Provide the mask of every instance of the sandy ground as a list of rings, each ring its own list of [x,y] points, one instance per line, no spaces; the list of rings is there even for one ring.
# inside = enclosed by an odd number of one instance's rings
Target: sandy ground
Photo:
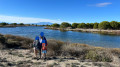
[[[16,49],[11,49],[9,50],[0,50],[0,67],[120,67],[120,63],[117,62],[119,61],[115,56],[114,60],[115,59],[117,60],[113,62],[87,62],[80,60],[74,59],[72,59],[68,58],[70,59],[59,57],[60,58],[52,57],[47,57],[47,60],[39,59],[40,60],[34,59],[33,60],[34,55],[32,51],[23,49],[18,49],[20,50]]]

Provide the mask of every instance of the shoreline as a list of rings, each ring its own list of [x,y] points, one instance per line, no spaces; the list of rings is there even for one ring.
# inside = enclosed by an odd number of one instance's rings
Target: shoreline
[[[49,27],[47,27],[43,29],[47,29],[55,30],[66,31],[73,31],[84,32],[95,33],[102,34],[115,35],[120,35],[120,30],[106,30],[94,29],[82,29],[78,28],[74,29],[64,28],[57,28]]]
[[[55,40],[47,40],[48,44],[47,49],[48,49],[47,54],[47,60],[45,61],[41,59],[39,60],[32,59],[33,56],[34,58],[34,54],[32,50],[33,46],[32,48],[33,39],[28,38],[26,37],[10,35],[4,35],[0,34],[0,56],[1,63],[0,64],[4,66],[5,64],[5,66],[9,66],[11,65],[16,66],[23,65],[24,61],[26,64],[24,65],[28,65],[29,64],[34,66],[34,65],[38,63],[36,62],[41,63],[52,64],[54,67],[54,63],[58,62],[56,63],[61,66],[62,64],[60,63],[64,63],[66,66],[68,62],[70,65],[70,66],[75,63],[76,63],[80,64],[80,66],[84,64],[85,66],[87,65],[83,63],[88,63],[92,64],[93,63],[97,63],[102,62],[101,65],[105,66],[107,62],[109,64],[107,65],[114,66],[119,66],[120,60],[119,62],[120,58],[120,48],[108,48],[100,47],[90,46],[85,44],[75,43],[69,43],[61,41]],[[76,62],[70,62],[72,61],[78,61]],[[37,65],[41,65],[43,64],[39,64]],[[3,49],[1,49],[2,48],[3,46]],[[100,66],[95,66],[98,67]],[[76,65],[78,64],[74,64]]]

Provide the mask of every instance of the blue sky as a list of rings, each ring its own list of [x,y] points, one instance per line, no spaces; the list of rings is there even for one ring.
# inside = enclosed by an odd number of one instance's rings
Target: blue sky
[[[0,0],[0,21],[9,22],[13,23],[14,22],[21,23],[19,22],[26,23],[30,23],[45,22],[62,23],[60,22],[66,21],[71,23],[76,22],[80,23],[83,22],[88,23],[106,21],[119,21],[120,23],[120,0]]]

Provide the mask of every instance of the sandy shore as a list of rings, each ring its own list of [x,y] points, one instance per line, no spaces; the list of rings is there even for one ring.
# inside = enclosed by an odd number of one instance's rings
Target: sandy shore
[[[32,51],[27,49],[28,50],[22,49],[11,49],[9,50],[0,50],[0,67],[10,67],[8,66],[17,67],[120,67],[120,64],[117,62],[120,61],[116,58],[114,59],[117,59],[116,62],[90,62],[84,61],[74,58],[70,59],[69,57],[68,59],[64,57],[47,57],[47,60],[46,61],[42,59],[38,60],[36,59],[32,59],[34,55]]]
[[[72,31],[87,32],[96,33],[107,34],[120,35],[120,30],[106,30],[94,29],[82,29],[78,28],[74,29],[66,28],[63,29],[59,28],[47,27],[44,29],[48,29],[59,30]]]

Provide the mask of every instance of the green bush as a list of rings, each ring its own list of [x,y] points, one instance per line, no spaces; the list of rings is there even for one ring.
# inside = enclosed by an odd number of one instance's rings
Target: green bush
[[[50,26],[55,27],[57,27],[55,28],[60,27],[60,25],[56,23],[55,23]]]
[[[17,23],[11,23],[11,25],[17,25]]]
[[[96,29],[98,28],[99,23],[94,23],[94,24],[93,28]]]
[[[80,24],[78,23],[72,23],[72,27],[74,28],[78,28],[76,27]]]
[[[87,28],[86,24],[85,23],[81,23],[76,27],[79,28]]]
[[[0,23],[0,25],[5,26],[3,25],[7,25],[9,24],[5,22],[1,22],[3,23]]]
[[[21,25],[25,25],[22,23],[18,24]]]
[[[118,29],[119,27],[119,23],[116,21],[111,21],[110,24],[113,30],[114,29]]]
[[[62,22],[64,23],[61,23],[60,27],[63,28],[70,27],[72,25],[66,22]]]
[[[88,23],[86,24],[87,28],[91,28],[92,29],[94,25],[93,23]]]
[[[100,23],[99,23],[98,27],[100,28],[98,29],[110,29],[111,27],[109,22],[108,21],[104,21]]]

